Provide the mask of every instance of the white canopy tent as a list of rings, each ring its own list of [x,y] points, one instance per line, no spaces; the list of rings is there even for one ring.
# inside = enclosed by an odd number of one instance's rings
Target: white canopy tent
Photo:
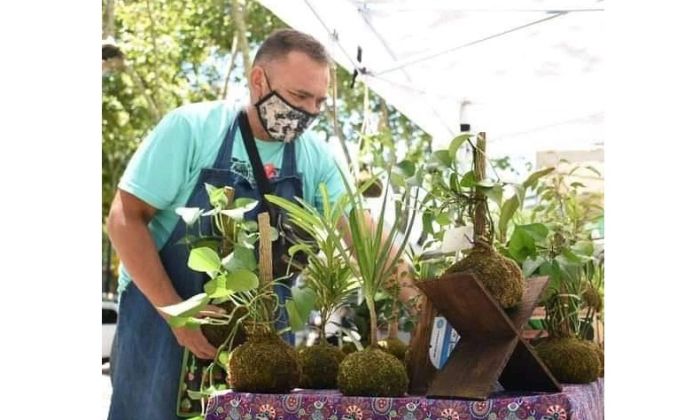
[[[531,155],[540,150],[588,150],[601,147],[603,140],[603,85],[601,81],[603,24],[603,2],[594,0],[430,0],[258,0],[290,26],[311,34],[326,44],[335,60],[349,71],[359,70],[362,78],[371,88],[432,136],[436,149],[445,146],[460,130],[460,123],[469,123],[473,131],[487,131],[490,155]],[[358,46],[362,49],[361,62],[357,58]]]

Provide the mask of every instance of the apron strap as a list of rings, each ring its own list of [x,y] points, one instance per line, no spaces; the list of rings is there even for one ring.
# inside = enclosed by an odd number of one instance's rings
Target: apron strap
[[[297,176],[296,163],[295,145],[296,139],[292,141],[285,144],[283,158],[282,167],[280,171],[280,177],[293,176]]]
[[[225,170],[229,169],[231,165],[230,160],[231,162],[232,151],[236,130],[238,126],[238,120],[235,116],[231,125],[230,125],[223,142],[219,150],[213,167],[217,169],[221,169]]]

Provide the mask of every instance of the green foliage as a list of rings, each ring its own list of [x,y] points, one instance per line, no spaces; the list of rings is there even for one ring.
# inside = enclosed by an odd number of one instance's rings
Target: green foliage
[[[347,203],[347,199],[341,198],[331,205],[325,184],[320,184],[323,207],[321,213],[314,207],[301,200],[294,202],[272,195],[265,196],[269,202],[285,210],[289,216],[290,222],[306,232],[312,240],[309,244],[301,242],[291,247],[289,251],[292,256],[298,252],[304,253],[309,261],[303,275],[305,287],[313,291],[317,299],[315,304],[321,315],[321,323],[320,330],[323,334],[327,322],[333,312],[340,306],[345,303],[358,286],[351,269],[343,258],[333,239],[327,232],[336,229],[344,216],[344,207]]]
[[[330,236],[346,262],[360,282],[363,295],[369,309],[371,321],[370,343],[375,346],[377,342],[377,318],[375,308],[375,296],[386,284],[387,279],[392,275],[407,246],[411,229],[413,225],[418,208],[418,191],[414,188],[408,187],[406,193],[402,195],[401,201],[396,202],[407,212],[397,213],[397,217],[391,225],[385,226],[385,217],[389,191],[385,190],[380,211],[376,218],[376,225],[372,224],[372,219],[367,216],[362,195],[353,189],[347,178],[343,176],[345,191],[351,209],[347,221],[347,226],[352,243],[353,251],[342,245],[342,237],[335,228],[328,229],[326,233]],[[416,194],[411,194],[414,189]]]
[[[534,189],[538,203],[530,209],[524,209],[520,206],[511,205],[502,207],[499,228],[503,240],[501,250],[521,264],[525,276],[546,275],[551,280],[544,298],[546,312],[545,327],[551,336],[560,337],[577,336],[581,338],[589,337],[594,317],[601,311],[604,264],[602,253],[596,253],[593,243],[593,230],[598,228],[603,218],[602,194],[582,191],[584,185],[571,179],[571,175],[581,169],[576,167],[567,174],[555,172],[549,168],[532,173],[521,187]],[[517,224],[512,222],[516,218],[530,223]],[[520,198],[517,194],[510,198],[514,202]],[[588,302],[583,297],[585,292],[589,295]]]

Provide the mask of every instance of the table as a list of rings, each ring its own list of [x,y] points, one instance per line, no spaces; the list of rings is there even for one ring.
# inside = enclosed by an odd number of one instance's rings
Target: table
[[[209,402],[206,411],[206,420],[255,419],[327,419],[331,420],[360,419],[439,419],[462,420],[480,419],[495,420],[499,419],[514,420],[518,419],[535,420],[603,420],[603,382],[601,378],[594,382],[580,385],[563,384],[563,392],[543,394],[519,394],[511,392],[503,392],[495,394],[485,401],[435,399],[413,396],[398,398],[344,397],[336,390],[315,391],[311,390],[295,390],[288,394],[257,394],[226,391],[215,394]]]

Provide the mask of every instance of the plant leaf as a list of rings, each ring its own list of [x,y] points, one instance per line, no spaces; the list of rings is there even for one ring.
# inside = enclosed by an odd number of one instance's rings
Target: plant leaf
[[[533,273],[546,261],[544,257],[538,255],[534,260],[530,257],[526,258],[523,262],[523,276],[526,278],[532,276]]]
[[[498,223],[498,227],[499,231],[503,237],[505,237],[509,221],[510,221],[519,207],[520,203],[519,196],[516,194],[512,196],[512,197],[505,201],[501,209],[500,217]]]
[[[291,289],[292,297],[299,312],[299,315],[305,319],[309,316],[310,312],[313,310],[316,300],[316,295],[313,290],[307,287],[300,288],[296,286]]]
[[[233,293],[227,288],[227,279],[226,275],[220,275],[205,283],[203,287],[204,291],[208,294],[210,298],[216,298],[227,297]]]
[[[180,207],[175,210],[175,213],[181,216],[186,225],[191,226],[199,219],[204,210],[196,207]]]
[[[448,225],[451,223],[451,219],[449,214],[447,213],[440,213],[435,219],[435,220],[439,225],[444,226]]]
[[[218,271],[221,265],[221,261],[217,253],[209,247],[199,247],[191,250],[188,259],[188,267],[195,271],[202,272],[209,272]]]
[[[258,204],[258,202],[254,200],[254,201],[248,203],[241,207],[237,207],[232,209],[222,210],[221,213],[233,219],[241,222],[244,218],[244,214],[254,209]]]
[[[230,357],[230,353],[224,350],[219,353],[217,360],[217,361],[221,367],[227,368],[228,366],[229,361]]]
[[[209,299],[206,293],[201,293],[191,297],[188,299],[176,304],[160,307],[159,308],[162,312],[173,317],[188,317],[197,314],[201,309],[205,307],[209,300]]]
[[[499,206],[501,205],[503,192],[503,188],[502,184],[495,184],[493,187],[484,191],[484,194],[493,201]]]
[[[416,167],[414,163],[409,160],[404,160],[397,164],[398,169],[399,168],[402,173],[402,175],[406,178],[412,177],[415,173],[416,171]]]
[[[257,275],[251,271],[239,269],[229,272],[226,276],[226,288],[233,293],[240,292],[249,291],[257,288],[259,284],[259,280]]]
[[[222,263],[225,269],[229,271],[240,269],[255,271],[257,267],[257,261],[253,250],[242,245],[238,244],[234,247],[234,251],[223,259]]]
[[[450,144],[448,149],[451,162],[455,159],[459,149],[472,135],[470,134],[460,134],[453,139]]]
[[[464,187],[465,188],[471,188],[475,186],[477,184],[475,175],[473,171],[467,171],[469,172],[465,173],[460,181],[460,186]]]
[[[299,331],[305,328],[305,323],[302,319],[296,306],[293,300],[287,300],[285,303],[285,307],[287,311],[290,326],[292,331]]]
[[[432,153],[431,158],[434,161],[445,167],[451,167],[453,160],[450,156],[449,150],[437,150]]]
[[[594,251],[594,247],[592,241],[578,241],[570,248],[573,252],[579,255],[588,256],[592,256]]]
[[[535,172],[529,175],[525,182],[522,184],[525,189],[535,187],[539,179],[551,173],[556,168],[552,167],[548,167]]]

